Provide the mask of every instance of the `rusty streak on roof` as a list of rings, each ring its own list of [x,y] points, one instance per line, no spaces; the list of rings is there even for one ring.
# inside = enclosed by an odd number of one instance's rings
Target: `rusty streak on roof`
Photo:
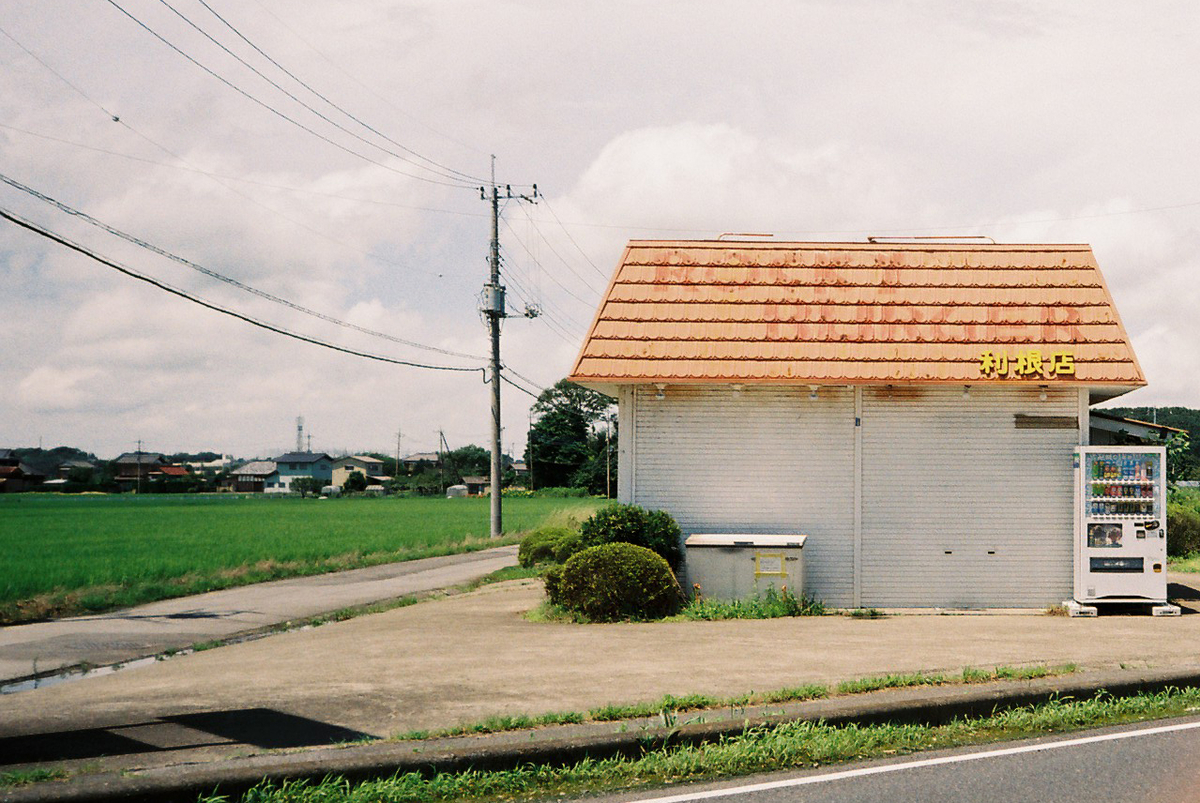
[[[719,241],[631,241],[625,250],[570,377],[571,381],[603,385],[702,382],[754,382],[843,384],[1020,382],[1138,387],[1146,382],[1089,245],[1007,245],[743,242]],[[1068,352],[1075,360],[1075,375],[989,378],[980,374],[980,357],[985,352],[1015,356],[1032,349],[1047,357]]]

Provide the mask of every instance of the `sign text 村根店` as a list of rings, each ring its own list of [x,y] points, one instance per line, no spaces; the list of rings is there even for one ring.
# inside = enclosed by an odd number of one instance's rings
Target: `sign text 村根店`
[[[1075,375],[1075,365],[1073,353],[1067,352],[1055,352],[1044,356],[1040,350],[1021,351],[1011,357],[1006,353],[983,352],[979,359],[979,371],[981,376],[1000,378],[1030,378],[1039,377],[1050,378]]]

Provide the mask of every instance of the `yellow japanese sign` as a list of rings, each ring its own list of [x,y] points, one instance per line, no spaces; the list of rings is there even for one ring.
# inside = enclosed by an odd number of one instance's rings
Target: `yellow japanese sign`
[[[982,352],[979,359],[979,371],[981,376],[999,378],[1051,378],[1075,375],[1075,365],[1073,353],[1067,352],[1056,352],[1044,355],[1040,350],[1033,349],[1019,352],[1011,358],[1007,353]]]

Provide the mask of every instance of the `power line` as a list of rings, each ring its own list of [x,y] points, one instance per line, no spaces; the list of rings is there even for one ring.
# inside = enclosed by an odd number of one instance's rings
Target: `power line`
[[[18,216],[0,207],[0,216],[21,227],[79,253],[112,269],[206,308],[238,319],[257,327],[291,338],[336,351],[372,360],[409,367],[456,372],[472,372],[485,370],[478,368],[424,364],[376,355],[339,346],[281,328],[236,311],[218,305],[112,261],[84,247]]]
[[[346,70],[324,52],[318,48],[272,11],[259,0],[253,0],[258,6],[298,40],[319,56],[344,76],[380,101],[411,121],[431,132],[466,149],[487,157],[489,152],[473,146],[460,140],[445,132],[431,126],[410,114],[396,105],[388,98],[380,94]]]
[[[372,205],[468,217],[482,218],[488,216],[482,213],[397,203],[390,201],[350,196],[272,183],[240,176],[215,173],[185,164],[178,164],[141,157],[24,129],[0,122],[0,128],[48,141],[145,164],[193,173],[222,181],[233,181],[276,190]],[[226,187],[247,200],[257,203],[251,198]],[[265,209],[280,214],[269,207],[259,204]],[[309,229],[313,233],[323,237],[319,231]],[[290,222],[297,222],[285,216],[282,217]],[[168,153],[162,146],[150,141]]]
[[[527,304],[532,301],[534,306],[539,309],[539,317],[543,315],[558,316],[562,318],[561,323],[568,324],[574,328],[582,328],[581,324],[564,309],[541,293],[533,276],[517,261],[507,258],[507,248],[502,251],[505,255],[505,264],[512,268],[513,279],[520,278],[527,283],[527,287],[516,286],[523,290],[525,294],[522,298]]]
[[[549,320],[553,320],[565,329],[569,328],[581,330],[585,329],[577,320],[562,308],[547,298],[540,298],[536,304],[541,310],[541,314],[537,317],[543,317]],[[514,283],[517,288],[524,291],[522,298],[527,304],[531,301],[532,294],[528,288],[522,288],[517,282],[514,274]],[[520,264],[512,261],[506,261],[511,267]],[[555,316],[563,318],[558,321]]]
[[[405,172],[358,152],[335,141],[273,107],[230,81],[188,54],[112,0],[106,1],[132,21],[182,57],[239,94],[273,114],[325,142],[355,157],[400,175],[434,184],[453,187],[475,189],[472,185],[459,181],[452,182],[442,181],[425,176]]]
[[[567,332],[565,328],[555,320],[543,313],[535,317],[546,325],[550,332],[564,342],[571,345],[575,343],[577,338]],[[529,306],[531,304],[530,300],[517,282],[513,278],[509,273],[509,279],[513,280],[512,286],[518,297]]]
[[[529,385],[535,388],[540,392],[544,392],[547,388],[542,387],[536,382],[521,374],[513,369],[509,365],[504,364],[503,368]]]
[[[531,218],[530,221],[534,231],[537,235],[570,273],[580,280],[585,287],[598,295],[603,292],[603,287],[599,288],[592,285],[590,279],[582,275],[574,269],[569,261],[565,259],[554,246],[538,226],[536,221]]]
[[[376,255],[323,233],[228,185],[218,175],[201,170],[189,164],[186,159],[132,126],[125,120],[98,102],[1,27],[0,32],[24,52],[90,104],[98,109],[114,122],[169,156],[181,162],[184,166],[164,165],[178,169],[186,169],[209,177],[226,190],[300,228],[324,240],[358,252],[372,259],[409,270],[419,270]],[[40,137],[70,144],[76,143],[30,132],[0,123],[3,127]],[[118,154],[84,145],[78,146],[153,164],[164,164],[127,155]],[[246,179],[235,179],[267,186],[271,185]],[[440,278],[442,274],[420,270]]]
[[[336,325],[400,344],[447,355],[476,360],[484,360],[480,356],[463,353],[423,344],[400,338],[351,323],[311,309],[288,300],[245,284],[235,279],[205,267],[109,225],[89,215],[0,173],[0,181],[8,185],[57,208],[65,213],[79,218],[90,224],[124,240],[183,265],[210,277],[267,300]]]
[[[501,375],[501,379],[506,383],[520,391],[536,399],[539,398],[540,394],[532,392],[505,376]],[[511,372],[511,368],[507,370]]]
[[[280,70],[314,95],[347,117],[373,133],[413,156],[443,170],[475,182],[485,181],[485,179],[462,172],[424,156],[387,136],[328,98],[285,67],[259,47],[209,5],[205,0],[198,0],[198,2],[238,37]]]
[[[977,229],[988,227],[1019,226],[1080,221],[1175,210],[1200,206],[1200,200],[1182,203],[1091,214],[1022,220],[1002,220],[936,225],[924,224],[899,227],[878,227],[854,229],[832,229],[782,230],[774,233],[784,236],[839,235],[865,235],[889,233],[908,234],[919,232],[943,233],[947,231]],[[610,229],[665,234],[702,234],[711,236],[714,230],[679,227],[662,227],[617,223],[600,223],[577,221],[568,221],[559,225],[589,228]]]
[[[466,180],[477,184],[481,179],[454,171],[445,172],[449,169],[439,166],[439,170],[414,162],[409,158],[381,146],[352,131],[316,109],[269,77],[226,46],[165,0],[159,2],[199,33],[227,54],[289,98],[322,120],[361,142],[382,152],[430,172],[440,177],[455,180]],[[378,135],[383,136],[351,116],[302,82],[267,56],[270,61],[311,92],[341,112]],[[252,48],[259,49],[243,37]]]
[[[546,208],[551,214],[555,221],[563,231],[570,241],[589,264],[604,281],[608,281],[609,275],[600,269],[592,260],[571,234],[547,200],[545,203]]]
[[[537,260],[530,248],[523,241],[511,226],[505,220],[505,225],[508,230],[534,262],[536,264],[543,269],[547,276],[553,281],[567,294],[586,307],[591,308],[595,306],[594,302],[583,299],[564,284],[551,272],[545,270]],[[599,292],[589,286],[588,289],[594,292]]]

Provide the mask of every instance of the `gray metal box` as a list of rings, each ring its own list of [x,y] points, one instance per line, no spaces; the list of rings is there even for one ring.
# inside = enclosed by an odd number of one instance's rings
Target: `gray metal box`
[[[710,534],[696,533],[685,540],[687,574],[694,591],[704,598],[724,600],[741,599],[763,593],[771,586],[779,590],[785,587],[797,597],[803,595],[803,564],[802,549],[808,536],[799,534]]]

